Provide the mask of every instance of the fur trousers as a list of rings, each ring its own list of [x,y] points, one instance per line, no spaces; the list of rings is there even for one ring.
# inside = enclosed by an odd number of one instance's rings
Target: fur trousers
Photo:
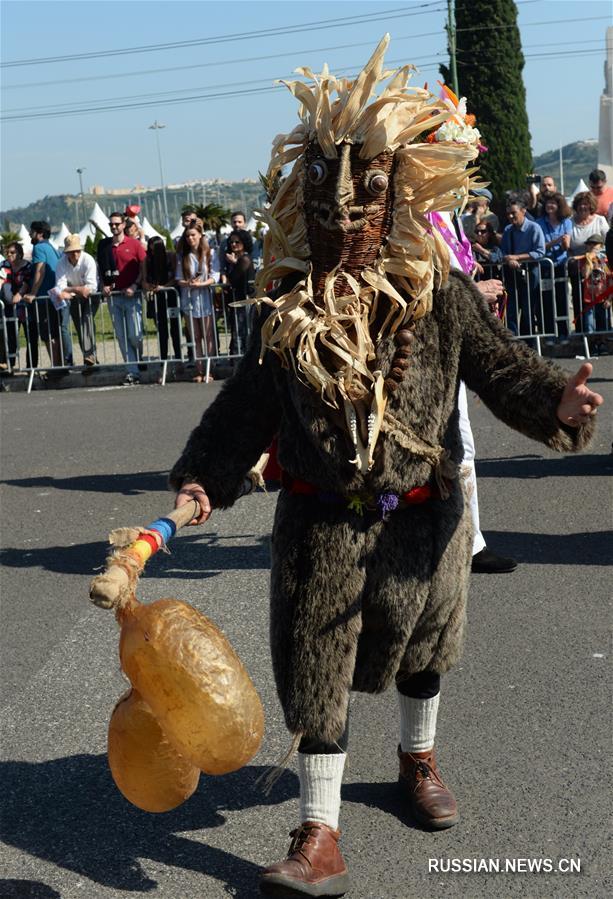
[[[445,673],[461,656],[473,534],[471,518],[461,484],[456,482],[450,499],[430,501],[393,512],[387,521],[377,520],[375,513],[359,514],[311,496],[295,496],[282,491],[278,502],[272,541],[271,604],[271,648],[276,684],[289,732],[332,743],[343,733],[351,689],[372,693],[384,691],[399,672],[404,676],[423,670]]]

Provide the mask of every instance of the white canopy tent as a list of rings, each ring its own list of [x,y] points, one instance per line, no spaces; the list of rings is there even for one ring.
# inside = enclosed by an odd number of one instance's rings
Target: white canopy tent
[[[50,243],[57,249],[61,251],[63,250],[64,242],[67,236],[71,233],[70,231],[64,222],[62,222],[59,232],[50,239]]]
[[[88,238],[93,240],[96,234],[96,230],[93,225],[88,221],[81,229],[79,232],[79,238],[82,246],[84,246]]]
[[[180,219],[175,227],[171,232],[171,237],[173,241],[179,238],[183,233],[184,227],[183,229],[182,219]]]
[[[108,218],[104,213],[98,203],[96,202],[92,211],[89,217],[89,222],[99,230],[107,237],[111,237],[111,231],[108,222]]]
[[[160,237],[164,239],[162,235],[154,228],[145,216],[142,222],[142,227],[144,235],[147,240],[154,236]]]
[[[574,190],[571,194],[569,198],[572,201],[577,194],[579,193],[588,191],[589,189],[583,179],[580,179],[577,185]]]
[[[28,259],[30,259],[32,254],[32,244],[30,238],[28,229],[26,228],[24,224],[21,224],[18,230],[19,241],[23,247],[24,252],[24,256]]]

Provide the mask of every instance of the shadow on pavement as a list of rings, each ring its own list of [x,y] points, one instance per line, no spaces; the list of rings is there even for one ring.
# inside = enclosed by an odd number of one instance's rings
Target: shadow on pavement
[[[100,492],[108,494],[120,494],[128,496],[144,494],[151,492],[168,492],[167,480],[168,476],[168,471],[119,474],[87,475],[64,478],[57,478],[46,476],[7,480],[0,482],[8,486],[27,488],[47,488],[85,492]]]
[[[191,534],[183,532],[171,543],[171,554],[159,553],[148,562],[146,572],[147,578],[200,579],[215,576],[221,572],[236,569],[241,570],[268,569],[270,565],[269,538],[250,535],[224,535],[220,538],[217,533],[203,533]],[[4,566],[15,568],[40,568],[48,571],[71,574],[88,574],[92,576],[103,567],[109,548],[107,543],[97,541],[70,546],[34,547],[8,547],[0,550],[0,563]],[[254,539],[251,545],[226,545],[230,539]]]
[[[553,477],[568,477],[605,476],[613,471],[613,457],[609,454],[585,454],[561,456],[556,458],[542,457],[538,455],[528,455],[508,457],[486,458],[476,458],[476,470],[478,478],[501,478],[538,479]]]
[[[407,803],[399,789],[397,783],[374,783],[356,782],[342,785],[342,800],[359,804],[369,808],[376,808],[397,818],[403,825],[416,830],[424,830],[421,826],[412,819],[407,809]]]
[[[203,873],[224,883],[229,894],[244,899],[250,899],[257,894],[258,866],[225,850],[194,841],[178,833],[219,827],[226,821],[222,812],[278,804],[298,795],[298,778],[290,771],[276,784],[273,796],[267,797],[255,781],[266,769],[261,766],[248,766],[235,773],[218,778],[202,775],[198,790],[183,806],[171,812],[155,815],[138,810],[123,798],[113,783],[105,755],[82,754],[38,763],[10,761],[0,764],[0,788],[3,799],[1,834],[7,844],[116,890],[148,892],[157,889],[157,883],[144,872],[139,859],[150,859],[163,864]],[[56,894],[42,885],[49,892],[14,894],[53,899]]]
[[[559,535],[523,532],[491,531],[485,532],[486,544],[497,552],[513,558],[520,563],[563,565],[609,565],[613,560],[611,545],[611,532],[607,530]]]
[[[0,879],[0,896],[3,899],[61,899],[61,894],[49,886],[39,881],[11,879]]]

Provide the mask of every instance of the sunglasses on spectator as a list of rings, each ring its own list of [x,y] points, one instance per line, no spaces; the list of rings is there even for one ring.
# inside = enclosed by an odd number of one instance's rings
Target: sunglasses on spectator
[[[487,234],[489,230],[485,229],[475,229],[475,233],[478,234]]]

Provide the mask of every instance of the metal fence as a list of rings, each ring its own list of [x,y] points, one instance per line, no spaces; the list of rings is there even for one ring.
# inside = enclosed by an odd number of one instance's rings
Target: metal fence
[[[31,392],[35,376],[58,377],[68,370],[94,370],[96,366],[113,367],[126,370],[126,382],[138,382],[141,372],[151,366],[159,368],[159,383],[165,384],[170,377],[182,377],[191,372],[194,380],[210,381],[213,363],[236,359],[244,353],[252,326],[253,308],[231,306],[235,296],[229,286],[213,286],[203,315],[202,294],[192,302],[188,291],[181,297],[175,287],[162,288],[149,294],[138,293],[130,297],[120,292],[91,294],[87,299],[75,298],[57,308],[47,295],[28,304],[23,301],[16,305],[0,301],[0,366],[11,375],[17,370],[28,374],[27,391]],[[594,297],[585,295],[582,270],[571,261],[556,267],[550,259],[514,266],[485,264],[480,279],[499,278],[505,285],[507,298],[498,311],[505,325],[519,338],[527,341],[541,354],[541,343],[565,342],[576,335],[583,339],[583,355],[590,359],[590,337],[601,335],[613,336],[610,303],[594,303]],[[76,360],[77,346],[82,358],[80,363]]]
[[[49,296],[38,297],[31,303],[0,303],[0,363],[8,375],[20,371],[28,374],[28,394],[37,375],[57,377],[69,370],[93,371],[96,366],[123,368],[132,382],[138,382],[141,372],[153,365],[160,370],[159,382],[165,385],[170,375],[192,371],[194,379],[210,381],[212,364],[217,361],[237,359],[244,353],[251,330],[252,312],[251,307],[233,307],[234,293],[229,286],[217,285],[210,289],[208,308],[211,314],[200,315],[203,306],[191,301],[189,290],[182,300],[174,286],[149,293],[137,292],[132,297],[118,291],[92,294],[87,299],[75,298],[57,309]],[[83,361],[77,359],[77,347]]]
[[[507,295],[501,310],[501,317],[505,325],[515,336],[526,340],[541,354],[541,343],[568,342],[572,336],[581,336],[583,343],[583,352],[586,358],[591,358],[589,336],[610,334],[612,327],[610,303],[594,303],[593,298],[585,293],[581,266],[571,259],[556,267],[552,260],[545,258],[529,263],[522,263],[517,266],[486,264],[481,279],[498,278],[503,282]]]

